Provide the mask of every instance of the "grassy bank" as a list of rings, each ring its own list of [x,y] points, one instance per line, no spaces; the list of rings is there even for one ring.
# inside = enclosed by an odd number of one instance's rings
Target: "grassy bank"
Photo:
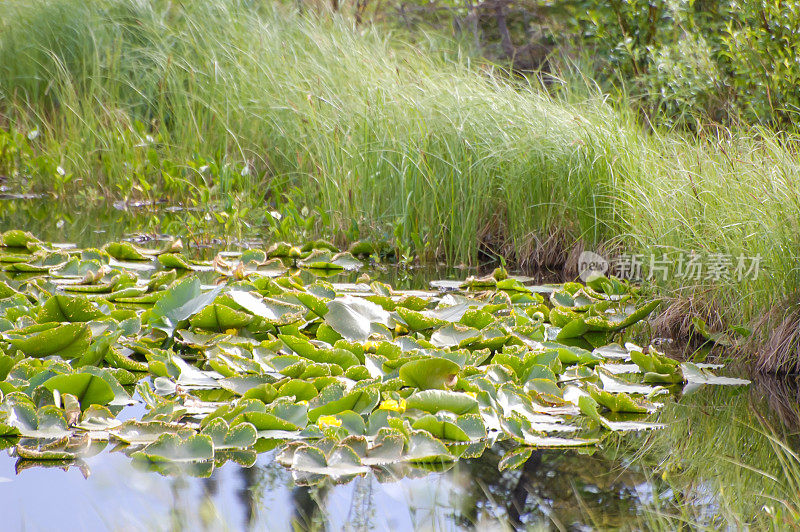
[[[662,329],[686,333],[689,310],[715,323],[761,324],[755,334],[756,364],[767,369],[795,369],[798,363],[800,204],[798,166],[792,142],[767,132],[706,134],[701,140],[643,131],[630,114],[606,106],[600,97],[555,101],[535,87],[523,87],[429,41],[409,46],[371,28],[355,28],[340,19],[299,17],[289,10],[245,1],[174,3],[97,0],[93,2],[40,0],[5,2],[0,8],[0,110],[4,131],[0,145],[0,173],[12,176],[7,186],[55,193],[76,204],[101,199],[166,199],[188,203],[220,202],[220,209],[255,224],[270,220],[264,211],[289,204],[307,206],[318,213],[313,230],[341,241],[364,237],[395,240],[421,258],[474,263],[481,254],[502,255],[523,267],[562,266],[582,248],[621,246],[633,252],[679,251],[763,257],[756,281],[669,279],[658,289],[675,300],[662,321]]]

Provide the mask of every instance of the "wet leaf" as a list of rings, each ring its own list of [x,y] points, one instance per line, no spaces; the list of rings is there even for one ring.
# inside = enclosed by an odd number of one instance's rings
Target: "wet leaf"
[[[87,373],[75,373],[68,375],[61,375],[53,377],[44,382],[43,386],[52,391],[57,391],[62,394],[70,394],[76,397],[84,409],[93,404],[102,405],[108,404],[114,399],[115,395],[110,385],[103,378]]]
[[[401,367],[399,373],[400,377],[407,385],[415,387],[421,390],[438,389],[444,389],[455,384],[455,378],[460,368],[456,363],[444,358],[435,357],[431,357],[408,362]]]

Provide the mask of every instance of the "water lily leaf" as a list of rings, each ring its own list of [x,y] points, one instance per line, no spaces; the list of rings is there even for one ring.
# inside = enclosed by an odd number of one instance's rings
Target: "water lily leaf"
[[[569,438],[557,437],[534,434],[527,434],[524,439],[524,444],[539,448],[551,448],[578,447],[589,446],[597,444],[600,440],[596,439],[576,438]]]
[[[520,379],[522,383],[535,379],[546,379],[555,382],[557,381],[557,377],[554,371],[550,367],[539,364],[532,364],[524,378]]]
[[[122,422],[115,418],[114,414],[106,406],[91,405],[82,414],[80,423],[76,424],[76,427],[88,431],[98,432],[116,428],[121,426]]]
[[[578,405],[582,413],[602,426],[613,431],[633,431],[663,428],[664,425],[655,423],[628,421],[612,421],[599,414],[597,401],[588,395],[581,395],[578,400]]]
[[[281,402],[279,401],[272,405],[271,406],[271,412],[277,416],[290,422],[300,427],[305,427],[309,421],[308,410],[308,406],[301,404],[297,404],[287,401]]]
[[[455,378],[460,369],[458,364],[448,359],[436,357],[432,357],[411,361],[406,363],[399,369],[399,376],[407,385],[415,387],[421,390],[438,389],[444,389],[448,386],[455,384]]]
[[[148,371],[148,364],[135,360],[124,354],[125,350],[118,347],[120,346],[109,346],[108,350],[105,354],[105,360],[111,367],[124,369],[130,371],[134,371],[141,372]],[[134,354],[131,350],[130,354]]]
[[[559,360],[566,365],[572,364],[593,365],[603,361],[602,357],[579,347],[564,347],[551,344],[544,344],[549,347],[552,346],[556,348],[558,352]]]
[[[292,432],[300,430],[302,427],[281,418],[271,413],[265,412],[244,412],[235,418],[231,423],[232,427],[244,423],[249,424],[257,430],[260,437],[264,437],[261,433],[278,431],[283,432]]]
[[[449,324],[432,333],[430,341],[435,347],[448,347],[455,346],[462,347],[467,345],[480,339],[481,335],[480,331],[469,327],[453,324]]]
[[[263,319],[268,323],[274,325],[287,325],[301,320],[304,313],[303,307],[268,298],[263,297],[251,292],[237,291],[231,291],[226,295],[232,300],[247,311]]]
[[[737,378],[717,376],[707,370],[701,368],[690,362],[686,362],[681,365],[686,381],[691,384],[703,384],[726,385],[746,385],[751,384],[749,380]]]
[[[564,325],[559,332],[556,338],[557,340],[561,340],[580,337],[586,333],[589,329],[589,327],[584,319],[579,317],[571,320]]]
[[[344,269],[344,266],[333,263],[334,254],[327,250],[314,250],[303,260],[298,261],[298,266],[305,268],[316,270],[340,270]]]
[[[98,376],[87,373],[74,373],[69,375],[59,375],[51,378],[44,382],[44,386],[51,391],[55,392],[56,390],[63,395],[68,393],[76,397],[84,409],[93,404],[102,405],[108,404],[114,399],[115,395],[111,387],[105,380]]]
[[[183,462],[204,461],[213,459],[214,455],[213,439],[207,434],[196,434],[184,437],[180,434],[170,433],[164,433],[151,443],[135,454],[140,454],[152,461]]]
[[[523,283],[516,279],[512,278],[509,278],[497,281],[496,286],[497,290],[500,290],[512,292],[531,293],[531,289],[525,286]]]
[[[366,433],[366,423],[361,415],[355,412],[348,410],[336,414],[336,417],[341,423],[341,427],[347,431],[351,435],[362,435]],[[363,457],[363,453],[358,455]]]
[[[323,415],[328,415],[337,414],[346,410],[350,410],[360,414],[371,412],[378,404],[380,397],[378,390],[374,387],[363,388],[354,390],[338,398],[336,390],[329,386],[322,391],[311,404],[313,407],[309,409],[308,415],[310,422],[316,422],[319,417]]]
[[[3,232],[0,236],[0,246],[11,248],[26,248],[29,244],[41,242],[32,233],[19,230],[13,229]]]
[[[47,405],[37,411],[32,402],[28,400],[15,400],[11,401],[7,400],[1,409],[7,414],[3,424],[14,428],[24,437],[37,438],[61,438],[70,434],[64,412],[55,406]]]
[[[644,373],[643,381],[646,383],[671,384],[675,384],[683,382],[684,378],[678,362],[663,355],[651,348],[651,353],[645,354],[637,349],[632,349],[630,352],[631,359]]]
[[[450,419],[443,417],[439,417],[429,414],[421,417],[412,424],[412,428],[419,430],[426,430],[435,437],[445,440],[458,441],[470,441],[471,438],[466,434],[466,432]]]
[[[613,343],[596,348],[593,352],[605,359],[614,359],[625,360],[629,359],[629,355],[628,350],[616,343]]]
[[[367,450],[366,455],[361,458],[362,464],[367,465],[379,465],[395,463],[402,460],[405,440],[401,433],[388,429],[382,429],[374,439],[371,447]]]
[[[30,256],[28,262],[13,262],[7,263],[4,269],[8,271],[27,273],[43,273],[48,272],[52,269],[58,268],[66,264],[69,258],[66,254],[60,253],[45,253],[39,252]]]
[[[115,259],[123,261],[145,261],[153,259],[152,253],[146,253],[148,251],[133,245],[129,242],[114,242],[104,245],[103,250]]]
[[[425,315],[448,322],[458,322],[470,308],[476,307],[480,307],[484,304],[478,301],[448,294],[447,296],[443,297],[438,306],[434,310],[425,311]]]
[[[282,334],[277,336],[288,346],[299,355],[314,362],[335,364],[340,366],[344,369],[359,365],[360,361],[356,355],[349,351],[344,349],[319,349],[304,338],[292,335]]]
[[[248,392],[257,388],[262,387],[260,394],[266,393],[271,399],[261,402],[269,403],[278,395],[272,383],[276,381],[274,377],[267,375],[251,375],[243,376],[237,375],[235,376],[221,379],[217,382],[219,386],[236,394],[245,396]]]
[[[435,389],[437,390],[425,390],[414,393],[407,400],[407,408],[414,408],[434,414],[443,410],[451,412],[457,415],[469,413],[476,413],[478,410],[478,400],[464,393]]]
[[[340,252],[333,256],[331,260],[331,263],[337,266],[339,266],[346,270],[357,270],[361,268],[363,264],[360,260],[354,257],[351,253],[347,252]]]
[[[52,355],[56,355],[66,359],[74,358],[82,354],[84,350],[88,348],[92,332],[86,323],[70,323],[61,325],[45,324],[7,332],[3,336],[8,342],[28,356],[39,358]]]
[[[288,243],[284,242],[276,242],[270,246],[267,251],[267,255],[269,258],[276,257],[288,257],[295,258],[301,256],[301,251],[299,248],[295,247]]]
[[[82,297],[78,297],[65,295],[54,295],[47,300],[42,306],[37,316],[38,323],[55,322],[86,322],[102,318],[104,314],[97,306],[96,304]]]
[[[648,302],[648,303],[630,313],[627,317],[617,324],[616,330],[624,329],[645,318],[661,303],[659,300]]]
[[[292,463],[292,470],[324,475],[336,478],[369,472],[369,467],[363,465],[358,455],[349,447],[345,445],[338,446],[331,451],[330,455],[326,457],[323,451],[315,447],[305,445],[295,450]]]
[[[325,322],[345,339],[353,341],[366,341],[374,334],[383,334],[388,333],[388,327],[394,327],[394,321],[388,312],[378,305],[364,299],[347,295],[327,303],[328,311],[324,318]]]
[[[178,282],[163,294],[151,311],[149,316],[148,325],[156,329],[164,331],[168,336],[172,336],[175,330],[181,322],[187,320],[211,304],[222,290],[221,286],[207,292],[202,291],[199,279],[192,277]]]
[[[110,435],[119,440],[132,445],[137,445],[148,444],[156,441],[160,437],[165,434],[180,434],[184,436],[188,436],[194,434],[194,430],[188,428],[180,424],[157,421],[143,422],[132,420],[128,420],[115,429],[109,431]]]
[[[298,292],[294,295],[301,303],[318,316],[323,317],[328,311],[327,302],[331,299],[322,298],[308,292]]]
[[[674,384],[679,384],[684,382],[684,377],[681,371],[676,371],[672,373],[668,373],[646,372],[643,378],[643,382],[648,383],[661,384],[665,385]]]
[[[464,314],[459,321],[463,325],[477,329],[483,329],[491,324],[495,321],[495,317],[490,313],[482,309],[468,309]]]
[[[172,269],[189,270],[194,268],[182,255],[175,253],[166,253],[158,256],[158,261],[165,269]]]
[[[277,392],[277,396],[294,396],[297,401],[307,401],[312,399],[318,395],[318,392],[315,386],[309,382],[297,379],[291,379],[280,387]]]
[[[607,408],[613,412],[640,413],[646,413],[656,409],[654,406],[635,402],[629,395],[620,392],[616,393],[611,393],[605,390],[600,390],[595,386],[590,384],[587,388],[591,397],[599,404]]]
[[[408,442],[408,450],[404,456],[407,461],[425,463],[450,462],[454,461],[455,457],[451,455],[444,444],[433,436],[426,430],[416,430],[409,435]]]
[[[245,327],[253,321],[253,317],[246,313],[235,310],[228,306],[218,303],[214,303],[206,307],[196,314],[190,319],[190,323],[193,327],[221,332],[231,329],[237,329]]]
[[[211,439],[215,451],[225,449],[244,449],[253,446],[257,439],[257,435],[256,428],[251,424],[246,422],[240,423],[230,427],[226,421],[221,418],[217,418],[204,427],[200,434],[208,435]]]
[[[603,389],[609,392],[614,393],[643,394],[647,395],[657,390],[659,388],[652,386],[629,383],[618,378],[605,367],[598,367],[597,372]],[[638,369],[638,366],[633,366]]]
[[[431,316],[426,315],[421,312],[398,306],[395,310],[400,317],[405,323],[409,331],[420,331],[443,326],[448,323],[447,321]]]

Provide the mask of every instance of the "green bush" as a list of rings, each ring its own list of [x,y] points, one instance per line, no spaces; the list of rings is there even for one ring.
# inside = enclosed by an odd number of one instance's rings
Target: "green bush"
[[[651,122],[699,131],[705,123],[733,124],[742,121],[794,129],[794,117],[800,105],[800,1],[755,0],[566,0],[558,2],[539,0],[498,0],[483,3],[453,0],[393,0],[380,5],[384,16],[373,15],[374,19],[416,28],[424,21],[439,29],[449,27],[444,21],[449,17],[457,33],[468,34],[474,52],[518,69],[547,67],[559,77],[576,62],[581,75],[588,74],[603,90],[637,107]],[[549,51],[548,61],[525,62],[520,57],[536,46]],[[511,46],[501,44],[502,36],[496,6],[502,5]],[[386,13],[401,13],[393,18]]]
[[[800,107],[800,4],[797,0],[779,1],[753,0],[734,0],[731,4],[732,19],[727,24],[722,53],[723,63],[728,69],[728,80],[737,91],[740,104],[751,120],[786,127],[792,125]]]

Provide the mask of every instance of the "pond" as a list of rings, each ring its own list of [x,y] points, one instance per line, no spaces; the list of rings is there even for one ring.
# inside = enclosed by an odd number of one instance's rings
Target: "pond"
[[[233,454],[207,469],[194,467],[203,460],[181,468],[166,468],[153,448],[138,459],[126,449],[124,433],[117,439],[97,436],[104,431],[115,431],[108,418],[100,425],[101,404],[91,406],[88,392],[81,395],[78,413],[82,423],[89,423],[101,444],[64,460],[35,460],[19,456],[27,450],[41,453],[53,449],[40,441],[30,446],[11,444],[0,459],[0,507],[4,512],[6,529],[224,529],[283,530],[293,527],[320,529],[456,529],[482,527],[556,529],[674,528],[683,524],[694,527],[723,528],[757,527],[772,523],[782,529],[797,522],[800,463],[795,455],[798,445],[798,388],[795,380],[736,374],[753,382],[718,380],[702,367],[679,366],[650,372],[667,376],[681,373],[684,384],[676,385],[665,380],[650,383],[655,390],[637,395],[636,405],[657,405],[642,420],[629,414],[609,412],[593,414],[607,399],[593,384],[606,366],[614,372],[604,380],[605,392],[617,385],[642,386],[641,379],[624,380],[632,355],[641,365],[666,364],[651,353],[636,351],[633,345],[613,344],[627,352],[619,364],[587,360],[571,365],[568,353],[561,352],[564,363],[549,360],[561,387],[554,392],[537,378],[526,377],[526,393],[540,402],[519,399],[528,410],[538,404],[537,415],[557,406],[574,409],[566,417],[581,427],[574,434],[562,435],[565,441],[581,441],[579,447],[565,448],[531,445],[542,425],[509,426],[511,417],[521,423],[519,416],[501,417],[496,433],[510,437],[469,437],[463,441],[486,443],[479,449],[466,450],[449,440],[471,430],[469,413],[461,415],[424,414],[432,408],[422,401],[428,388],[459,395],[460,400],[468,401],[469,383],[479,383],[472,393],[480,404],[484,435],[492,433],[492,420],[481,401],[508,401],[514,391],[491,379],[487,392],[484,381],[462,372],[465,383],[427,383],[436,368],[427,368],[420,377],[401,373],[401,381],[416,392],[397,395],[385,392],[381,406],[365,409],[360,417],[372,424],[381,412],[400,420],[403,408],[392,409],[408,400],[423,410],[409,418],[414,428],[405,434],[439,434],[449,458],[430,461],[430,450],[421,460],[398,460],[355,474],[337,474],[331,462],[303,469],[295,455],[287,462],[285,446],[257,444],[251,456]],[[186,221],[180,210],[130,211],[113,207],[66,215],[52,201],[0,199],[0,233],[14,228],[30,231],[45,242],[69,242],[81,248],[99,247],[110,242],[132,240],[151,250],[165,245],[169,238],[143,239],[141,234],[187,236]],[[389,284],[401,298],[429,297],[428,308],[445,296],[437,288],[456,286],[469,277],[489,283],[487,271],[443,267],[415,269],[373,265],[351,271],[302,268],[295,278],[305,288],[323,280],[349,296],[365,297],[358,285],[377,280]],[[113,416],[118,421],[141,419],[161,407],[173,412],[176,407],[160,403],[159,397],[178,397],[181,385],[201,402],[181,404],[200,415],[222,408],[221,416],[234,427],[234,414],[228,416],[219,402],[235,396],[167,373],[158,378],[156,372],[145,379],[148,388],[128,386],[132,405],[118,407]],[[210,247],[185,250],[186,261],[196,260],[197,272],[169,282],[188,285],[190,275],[201,281],[207,294],[221,270],[227,272],[230,287],[248,280],[246,267],[236,281],[237,255],[223,255],[229,262],[216,261],[212,268],[205,268],[220,249],[268,248],[272,242],[260,240],[257,229],[229,241],[203,236],[194,240]],[[352,438],[354,429],[374,444],[369,427],[353,429],[346,414],[336,409],[331,416],[322,411],[312,432],[305,428],[305,437],[319,440]],[[494,337],[484,332],[481,339],[463,337],[464,327],[437,324],[434,333],[417,334],[418,350],[430,348],[423,342],[446,329],[448,336],[439,333],[437,347],[451,353],[466,345],[466,357]],[[535,302],[540,280],[513,276],[511,280],[533,289],[533,293],[505,289],[516,299],[482,301],[481,305],[497,305],[493,323],[507,319],[506,312]],[[73,387],[45,386],[83,371],[54,365],[39,386],[57,392],[45,398],[29,389],[39,402],[31,407],[42,416],[43,404],[63,405],[56,395],[64,394],[63,411],[69,413],[66,399]],[[554,393],[563,394],[572,382],[586,382],[584,398],[573,405],[567,400],[549,398]],[[30,287],[42,272],[21,274],[7,271],[0,278],[15,287]],[[563,335],[545,322],[540,326],[546,339],[570,340],[570,335]],[[7,401],[27,385],[12,371],[14,389],[2,388]],[[200,311],[192,316],[192,342],[202,341]],[[287,324],[271,328],[290,344],[295,341]],[[537,335],[520,314],[515,331],[529,331],[529,340]],[[272,364],[286,352],[286,344],[265,359]],[[176,326],[157,338],[179,337],[182,329]],[[275,431],[252,419],[261,436]],[[180,373],[201,379],[213,373],[196,375],[180,364]],[[13,335],[25,328],[5,329],[5,340],[18,339]],[[320,262],[350,261],[319,253]],[[300,443],[293,451],[311,453],[315,448]],[[305,329],[310,338],[323,338],[317,329]],[[403,429],[389,421],[384,434]],[[592,352],[575,347],[576,360]],[[387,359],[384,380],[394,379]],[[262,273],[270,270],[267,260],[258,260]],[[487,288],[477,283],[475,292],[460,290],[469,296]],[[730,369],[714,368],[715,375],[731,374]],[[18,402],[9,412],[28,412]],[[592,376],[580,373],[580,368],[594,368]],[[497,349],[491,348],[492,361],[500,360]],[[298,344],[288,351],[301,352],[307,346]],[[285,384],[285,380],[268,379],[263,383]],[[413,330],[409,320],[419,316],[409,314],[404,323]],[[312,397],[309,407],[325,404]],[[68,450],[62,442],[55,446],[59,452]],[[77,368],[75,356],[64,356]],[[616,430],[628,424],[637,430]],[[356,449],[364,437],[349,444]],[[8,415],[2,424],[15,425]],[[351,433],[342,433],[341,420]],[[368,296],[380,302],[379,292]],[[217,321],[221,333],[229,329]],[[360,379],[351,370],[347,378]],[[0,317],[9,316],[6,305]],[[612,338],[623,343],[632,338]],[[299,405],[299,391],[292,396]],[[535,418],[525,409],[528,421]],[[600,298],[602,293],[585,291]],[[119,264],[133,264],[121,258]],[[156,442],[148,441],[145,451]]]

